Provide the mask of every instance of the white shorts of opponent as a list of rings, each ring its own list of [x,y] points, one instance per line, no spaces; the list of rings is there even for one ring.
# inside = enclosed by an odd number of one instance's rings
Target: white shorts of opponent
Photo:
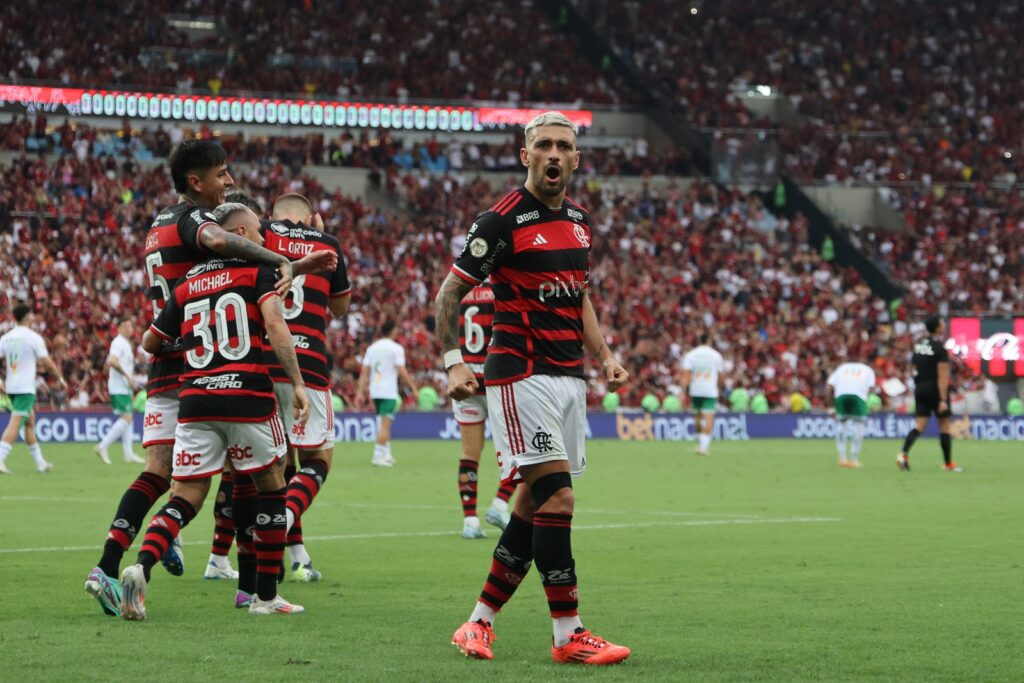
[[[453,401],[453,414],[458,424],[465,425],[481,424],[485,422],[488,416],[487,399],[485,395],[478,394],[462,401]]]
[[[487,403],[490,407],[491,426],[503,485],[522,481],[519,471],[521,467],[556,460],[568,460],[571,476],[583,475],[586,466],[585,449],[586,419],[586,385],[582,379],[564,376],[536,375],[508,384],[486,386]]]
[[[154,445],[174,443],[179,410],[179,398],[176,391],[158,394],[147,398],[143,423],[143,447],[147,448]]]
[[[279,415],[284,424],[292,446],[305,450],[321,450],[333,448],[334,442],[334,414],[330,391],[305,387],[310,403],[310,414],[305,425],[296,424],[294,420],[294,389],[291,384],[283,382],[274,382],[274,392],[277,399]]]
[[[190,480],[210,477],[220,473],[225,468],[225,459],[230,459],[232,469],[241,473],[250,474],[262,471],[274,465],[288,451],[283,424],[276,414],[261,422],[198,421],[177,424],[172,458],[173,480]]]

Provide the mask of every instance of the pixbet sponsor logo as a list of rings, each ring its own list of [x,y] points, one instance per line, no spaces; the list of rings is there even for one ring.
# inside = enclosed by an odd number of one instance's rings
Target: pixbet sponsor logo
[[[583,294],[585,287],[584,283],[571,276],[568,280],[557,277],[552,281],[543,282],[539,288],[539,301],[544,302],[550,299],[555,299],[563,297],[577,298]]]

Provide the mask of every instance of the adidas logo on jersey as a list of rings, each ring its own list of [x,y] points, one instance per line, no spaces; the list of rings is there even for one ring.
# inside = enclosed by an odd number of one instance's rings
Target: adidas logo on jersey
[[[532,244],[535,246],[547,244],[548,242],[543,236],[543,235],[538,233],[534,240]]]

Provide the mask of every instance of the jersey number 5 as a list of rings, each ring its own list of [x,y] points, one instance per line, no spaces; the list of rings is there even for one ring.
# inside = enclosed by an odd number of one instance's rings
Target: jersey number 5
[[[147,255],[145,261],[146,270],[151,290],[152,305],[155,318],[159,316],[165,302],[170,298],[171,294],[169,285],[165,277],[157,273],[157,269],[163,265],[162,254],[158,251]],[[159,302],[153,296],[152,288],[159,288],[161,295]]]
[[[251,349],[245,302],[237,293],[229,293],[220,297],[213,309],[215,330],[211,330],[211,301],[207,299],[188,303],[184,309],[184,317],[186,321],[199,318],[192,326],[192,334],[200,341],[201,346],[190,348],[186,354],[186,358],[190,366],[197,369],[205,368],[213,359],[214,351],[218,350],[225,359],[232,361],[243,359]],[[229,326],[232,319],[237,332],[233,344]],[[228,313],[229,308],[232,314],[230,321]]]

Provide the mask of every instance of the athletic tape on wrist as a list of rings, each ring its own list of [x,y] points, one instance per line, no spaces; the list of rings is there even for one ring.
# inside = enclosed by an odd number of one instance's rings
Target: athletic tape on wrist
[[[455,349],[445,353],[443,359],[445,369],[448,370],[453,366],[464,362],[462,354],[460,349]]]

